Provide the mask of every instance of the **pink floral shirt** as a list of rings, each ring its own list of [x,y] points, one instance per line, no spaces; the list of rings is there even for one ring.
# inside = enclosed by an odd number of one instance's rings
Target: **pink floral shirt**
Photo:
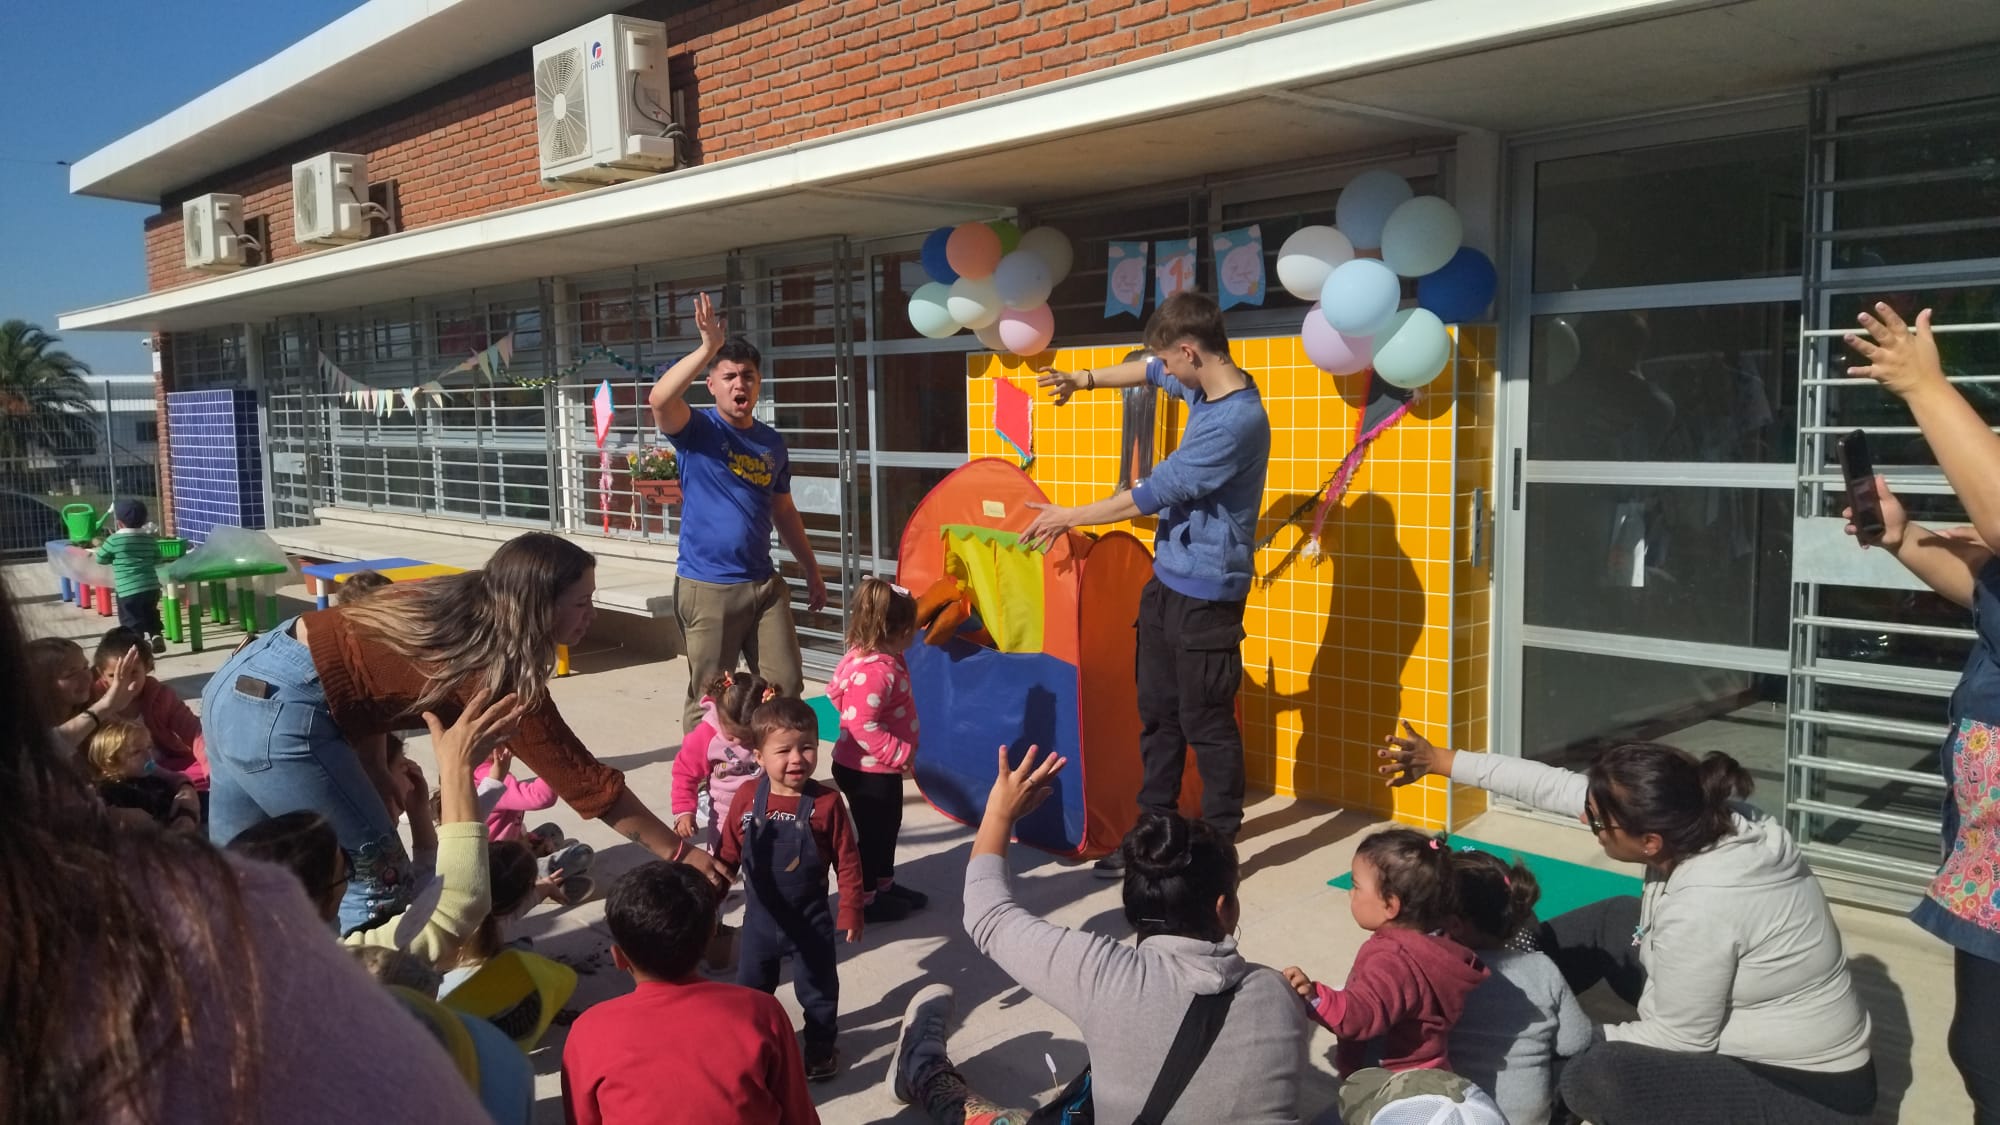
[[[915,754],[919,735],[919,722],[906,663],[900,654],[870,652],[857,649],[846,654],[829,681],[828,696],[840,716],[840,732],[833,753],[835,763],[867,772],[900,773]]]

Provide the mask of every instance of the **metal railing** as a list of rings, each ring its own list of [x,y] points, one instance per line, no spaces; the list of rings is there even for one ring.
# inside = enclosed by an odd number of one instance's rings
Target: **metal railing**
[[[86,378],[93,399],[91,412],[70,411],[73,421],[52,448],[38,442],[0,442],[0,457],[0,553],[40,552],[47,541],[63,535],[59,512],[66,505],[85,503],[101,511],[121,498],[137,498],[146,504],[152,520],[162,520],[158,471],[160,454],[154,392],[150,382]],[[12,418],[0,417],[0,427],[20,425]]]

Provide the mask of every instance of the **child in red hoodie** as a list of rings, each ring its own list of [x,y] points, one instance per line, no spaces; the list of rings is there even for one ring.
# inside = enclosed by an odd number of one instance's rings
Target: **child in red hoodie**
[[[1296,966],[1284,970],[1285,977],[1311,1005],[1316,1019],[1341,1039],[1335,1055],[1336,1070],[1345,1079],[1364,1067],[1377,1066],[1392,1072],[1425,1069],[1450,1070],[1447,1043],[1468,995],[1489,973],[1474,953],[1443,933],[1454,917],[1455,884],[1450,849],[1437,839],[1411,829],[1394,828],[1371,835],[1361,843],[1352,862],[1353,888],[1349,901],[1355,922],[1372,934],[1358,952],[1344,987],[1337,990],[1315,982]]]
[[[122,626],[106,631],[92,658],[98,681],[93,691],[101,697],[112,672],[127,653],[136,650],[147,677],[129,710],[115,717],[144,725],[152,737],[153,758],[161,766],[185,776],[204,795],[209,788],[205,743],[200,722],[174,689],[153,676],[154,657],[148,642],[136,631]]]

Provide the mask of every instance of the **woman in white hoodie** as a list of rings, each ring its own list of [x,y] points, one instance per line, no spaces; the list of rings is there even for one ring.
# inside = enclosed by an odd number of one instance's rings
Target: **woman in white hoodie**
[[[1769,1123],[1775,1125],[1831,1125],[1867,1119],[1877,1097],[1868,1018],[1854,990],[1840,936],[1821,887],[1784,827],[1739,799],[1750,793],[1751,779],[1731,757],[1716,752],[1699,761],[1683,750],[1656,744],[1628,744],[1606,751],[1583,775],[1526,760],[1436,748],[1405,723],[1406,737],[1393,739],[1383,771],[1399,786],[1434,773],[1584,821],[1610,858],[1646,865],[1643,895],[1597,902],[1544,923],[1540,942],[1578,994],[1601,980],[1637,1008],[1637,1020],[1601,1027],[1602,1041],[1568,1063],[1559,1086],[1569,1110],[1596,1125]]]

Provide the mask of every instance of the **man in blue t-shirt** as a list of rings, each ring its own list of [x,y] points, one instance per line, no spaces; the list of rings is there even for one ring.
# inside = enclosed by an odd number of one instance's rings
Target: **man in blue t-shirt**
[[[808,611],[817,612],[826,604],[826,586],[790,490],[791,474],[785,440],[753,415],[762,382],[759,350],[739,335],[725,341],[721,319],[705,292],[697,297],[695,315],[701,345],[662,375],[648,397],[658,427],[677,449],[684,504],[674,605],[690,663],[683,731],[691,731],[702,719],[699,702],[709,682],[747,660],[765,678],[795,696],[803,687],[800,651],[787,585],[771,559],[770,537],[774,528],[805,574]],[[685,392],[703,371],[716,406],[695,410],[685,402]]]
[[[1221,310],[1213,298],[1185,291],[1164,300],[1146,324],[1144,343],[1150,356],[1083,373],[1044,371],[1039,381],[1061,406],[1080,390],[1153,385],[1183,398],[1190,406],[1185,432],[1177,448],[1131,489],[1076,509],[1044,504],[1022,541],[1045,544],[1069,529],[1156,515],[1154,576],[1142,592],[1137,629],[1137,680],[1143,779],[1138,803],[1145,809],[1171,813],[1178,805],[1186,749],[1192,746],[1203,784],[1202,819],[1231,840],[1242,826],[1245,756],[1234,707],[1242,676],[1243,619],[1251,583],[1255,535],[1270,453],[1270,427],[1257,385],[1231,358]],[[1096,865],[1100,876],[1123,877],[1122,860],[1116,851]]]

